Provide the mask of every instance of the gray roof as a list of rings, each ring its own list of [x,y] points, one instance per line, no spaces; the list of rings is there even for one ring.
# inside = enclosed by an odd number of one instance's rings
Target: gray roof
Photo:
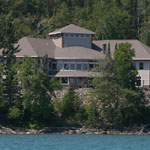
[[[49,40],[45,39],[34,38],[28,37],[23,37],[25,38],[21,38],[18,42],[19,45],[21,50],[20,52],[16,53],[16,56],[19,57],[29,56],[34,57],[42,57],[46,54],[47,54],[49,58],[54,58],[54,52],[55,46],[53,42]]]
[[[66,70],[68,71],[61,70],[63,71],[52,71],[48,74],[50,74],[50,76],[54,77],[52,76],[59,77],[92,77],[100,74],[98,72],[94,72],[82,71],[72,71]]]
[[[100,59],[104,58],[104,55],[102,54],[98,51],[93,49],[82,47],[76,46],[72,46],[74,47],[68,47],[62,48],[56,47],[55,52],[55,59],[69,59],[67,58],[72,59]]]
[[[132,44],[132,48],[136,49],[135,50],[135,54],[136,53],[135,57],[133,57],[133,60],[150,60],[150,47],[147,46],[138,40],[101,40],[97,41],[93,41],[93,47],[96,47],[94,48],[99,49],[100,53],[103,54],[103,44],[106,44],[108,47],[108,43],[110,43],[110,48],[112,56],[112,58],[115,50],[115,46],[117,42],[117,44],[124,42],[122,43],[127,42]]]
[[[62,28],[48,34],[50,35],[64,33],[74,33],[87,34],[92,34],[92,35],[96,33],[89,30],[82,28],[73,24],[69,24],[71,25],[68,25]]]
[[[23,37],[25,38],[21,38],[18,43],[20,46],[21,51],[17,53],[16,54],[17,57],[31,56],[32,57],[42,57],[46,54],[47,54],[49,58],[58,59],[103,59],[105,55],[104,56],[103,49],[103,44],[106,44],[108,47],[108,43],[110,43],[110,48],[112,55],[113,56],[115,49],[116,42],[118,44],[122,42],[126,42],[131,43],[136,52],[136,56],[132,59],[135,60],[150,60],[150,47],[149,47],[137,40],[105,40],[93,41],[92,45],[93,49],[82,47],[77,46],[71,47],[60,48],[55,46],[55,45],[51,40],[45,39],[34,38],[28,37]]]
[[[32,57],[42,57],[46,54],[47,54],[49,58],[60,59],[100,59],[104,57],[104,55],[100,53],[96,50],[83,47],[76,47],[78,46],[72,47],[68,47],[62,48],[56,47],[54,43],[50,40],[45,39],[33,38],[29,37],[25,37],[21,39],[20,39],[18,43],[20,46],[21,51],[17,53],[16,54],[17,57],[31,56]]]

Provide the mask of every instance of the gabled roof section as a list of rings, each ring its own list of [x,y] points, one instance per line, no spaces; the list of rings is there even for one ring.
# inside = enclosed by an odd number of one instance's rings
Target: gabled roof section
[[[20,52],[16,53],[16,57],[22,57],[26,56],[37,57],[42,57],[46,55],[47,54],[49,58],[54,58],[54,54],[55,46],[53,42],[49,40],[45,39],[36,38],[30,37],[25,37],[21,38],[18,42],[19,47],[21,50]]]
[[[104,58],[104,54],[99,52],[99,51],[93,49],[82,47],[76,46],[72,46],[74,47],[68,47],[62,48],[56,47],[55,52],[55,59],[102,59]]]
[[[86,34],[90,34],[94,35],[96,33],[89,30],[82,28],[73,24],[69,24],[71,25],[68,25],[62,28],[48,34],[51,35],[63,33],[75,33]]]
[[[132,48],[136,49],[135,50],[135,57],[133,57],[133,60],[150,60],[150,47],[147,46],[138,40],[101,40],[97,41],[93,41],[93,46],[98,48],[102,50],[100,52],[102,55],[103,51],[103,44],[107,44],[106,45],[108,49],[108,45],[110,42],[110,49],[112,56],[113,57],[115,49],[116,44],[128,42],[128,43],[132,44]]]

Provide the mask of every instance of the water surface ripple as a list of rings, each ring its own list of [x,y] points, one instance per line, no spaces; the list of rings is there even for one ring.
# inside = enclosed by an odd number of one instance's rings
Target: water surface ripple
[[[0,135],[0,150],[150,150],[150,136],[147,136],[143,135],[139,136],[133,135],[135,136],[115,135]]]

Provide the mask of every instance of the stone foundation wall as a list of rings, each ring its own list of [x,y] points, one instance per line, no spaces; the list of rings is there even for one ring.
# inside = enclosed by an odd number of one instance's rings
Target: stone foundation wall
[[[89,99],[89,94],[90,88],[77,88],[79,89],[75,89],[75,92],[77,96],[81,99],[83,99],[85,101]],[[61,90],[55,91],[56,98],[55,96],[53,99],[53,100],[57,99],[61,100],[64,96],[68,89],[66,86],[65,88],[64,88]]]

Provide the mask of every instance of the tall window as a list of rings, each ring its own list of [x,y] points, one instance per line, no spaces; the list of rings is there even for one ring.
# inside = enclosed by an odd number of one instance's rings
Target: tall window
[[[81,63],[77,63],[77,70],[82,70],[82,64]]]
[[[65,61],[64,64],[64,70],[69,70],[69,61]]]
[[[94,61],[90,60],[92,61],[89,61],[89,70],[93,70],[94,68]]]
[[[51,60],[49,63],[49,69],[51,69]]]
[[[87,71],[88,69],[88,63],[84,63],[83,66],[83,70]]]
[[[103,44],[103,52],[105,55],[106,51],[106,44]]]
[[[52,70],[57,70],[57,66],[56,62],[53,62],[52,65]]]
[[[60,59],[57,63],[57,70],[62,70],[63,66],[63,63]]]
[[[76,69],[75,66],[76,68],[75,62],[70,62],[70,70],[75,70]]]
[[[140,62],[139,65],[139,70],[143,70],[144,69],[144,65],[143,62]]]

